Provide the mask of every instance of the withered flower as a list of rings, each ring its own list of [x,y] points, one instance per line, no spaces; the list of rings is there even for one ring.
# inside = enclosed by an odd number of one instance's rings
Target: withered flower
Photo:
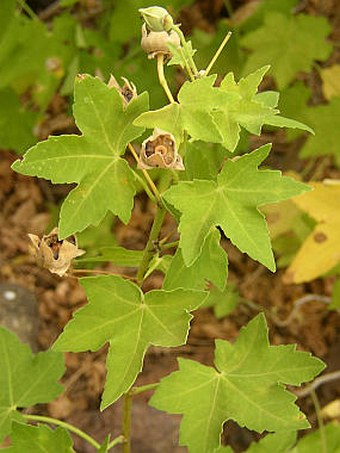
[[[45,235],[41,238],[32,234],[28,234],[34,248],[34,252],[38,265],[47,269],[52,273],[62,276],[67,272],[71,265],[71,261],[75,258],[84,254],[86,252],[78,248],[74,234],[68,238],[63,240],[59,240],[58,235],[58,228],[54,228],[48,235]]]
[[[126,105],[134,98],[137,97],[137,91],[136,87],[133,83],[128,81],[124,76],[120,78],[124,81],[124,85],[121,87],[118,83],[115,77],[111,74],[109,79],[108,86],[110,88],[114,88],[118,91]]]
[[[159,129],[155,129],[152,136],[148,137],[142,144],[140,156],[138,164],[138,168],[144,169],[161,168],[171,168],[177,170],[185,170],[181,156],[178,154],[174,136],[170,133]]]

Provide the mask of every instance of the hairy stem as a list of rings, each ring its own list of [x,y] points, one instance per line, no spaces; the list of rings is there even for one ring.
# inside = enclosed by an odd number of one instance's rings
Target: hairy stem
[[[154,243],[158,238],[164,218],[166,211],[165,207],[158,205],[157,210],[152,227],[150,233],[148,241],[144,250],[142,260],[137,273],[137,282],[140,286],[143,282],[143,278],[148,268],[148,266],[153,255]]]
[[[123,453],[131,453],[131,408],[132,398],[130,392],[128,391],[124,396],[123,416],[123,420],[122,431],[124,439],[123,448]]]
[[[27,414],[23,414],[23,416],[26,420],[33,421],[41,422],[56,425],[62,427],[75,434],[79,437],[83,439],[98,450],[101,447],[99,443],[89,435],[78,428],[66,422],[60,420],[45,416]]]
[[[168,85],[164,74],[164,55],[160,53],[158,53],[156,59],[157,57],[157,71],[160,84],[163,88],[170,102],[171,103],[175,103],[175,101]]]
[[[229,40],[232,34],[233,33],[229,31],[222,42],[212,58],[206,69],[204,73],[204,76],[207,76],[211,70],[213,66],[217,60],[225,46]]]

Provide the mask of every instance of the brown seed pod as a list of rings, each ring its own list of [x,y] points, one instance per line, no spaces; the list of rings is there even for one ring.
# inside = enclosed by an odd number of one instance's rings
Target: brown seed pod
[[[29,237],[33,245],[35,255],[38,265],[47,269],[52,273],[62,276],[67,272],[70,267],[72,259],[82,255],[86,252],[78,248],[76,241],[76,237],[73,235],[68,238],[63,240],[59,240],[58,235],[58,228],[54,228],[48,235],[45,235],[41,238],[32,234],[28,234]]]
[[[124,85],[121,87],[118,83],[115,77],[111,74],[110,77],[108,84],[107,84],[109,88],[115,88],[119,93],[123,99],[125,105],[126,104],[127,105],[133,98],[137,97],[137,90],[134,84],[133,83],[128,81],[124,76],[120,78],[124,81]]]
[[[168,56],[172,56],[168,45],[170,43],[178,48],[180,45],[180,39],[176,32],[172,31],[168,32],[164,31],[156,32],[152,31],[148,31],[146,26],[147,25],[143,24],[142,29],[142,35],[141,46],[146,53],[148,54],[148,58],[152,59],[158,54],[162,54]]]
[[[185,170],[181,156],[177,152],[176,144],[174,136],[170,133],[159,129],[155,129],[152,136],[148,137],[142,144],[140,156],[138,164],[138,168],[144,169],[161,168],[171,168],[177,170]]]

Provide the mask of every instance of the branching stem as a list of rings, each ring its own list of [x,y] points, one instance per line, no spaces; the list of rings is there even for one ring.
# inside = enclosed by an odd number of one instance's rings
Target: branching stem
[[[123,435],[119,435],[111,441],[108,445],[107,449],[108,451],[115,446],[121,444],[125,442],[125,437]]]
[[[27,420],[31,421],[35,421],[58,426],[62,427],[75,434],[79,437],[83,439],[98,450],[101,447],[99,443],[89,435],[78,428],[68,423],[51,417],[36,415],[27,414],[23,414],[23,417]]]
[[[137,273],[137,282],[140,286],[143,282],[143,279],[153,254],[154,244],[158,238],[164,218],[165,214],[166,214],[166,210],[164,206],[158,205],[153,224],[150,233],[148,241],[144,250],[142,260]]]
[[[173,97],[165,77],[164,72],[164,54],[160,53],[156,55],[157,61],[157,71],[160,84],[163,88],[170,102],[171,103],[175,103],[175,101]]]

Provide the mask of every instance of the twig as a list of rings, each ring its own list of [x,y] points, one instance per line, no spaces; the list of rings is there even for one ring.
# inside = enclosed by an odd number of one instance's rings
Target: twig
[[[131,413],[132,397],[129,391],[124,395],[123,418],[122,431],[124,439],[123,448],[123,453],[131,453]]]
[[[62,427],[75,434],[79,437],[83,439],[98,450],[101,447],[99,443],[89,435],[78,428],[68,423],[51,417],[37,415],[23,414],[22,415],[25,419],[31,421],[35,421],[50,424]]]
[[[326,437],[325,436],[324,425],[323,420],[321,414],[321,409],[320,404],[314,389],[311,390],[311,395],[312,399],[315,409],[318,425],[320,434],[321,452],[324,453],[328,453]]]
[[[309,385],[301,389],[294,391],[295,395],[299,398],[303,398],[308,396],[309,394],[320,386],[326,383],[331,382],[335,380],[340,379],[340,370],[337,371],[328,373],[327,373],[317,378]]]

